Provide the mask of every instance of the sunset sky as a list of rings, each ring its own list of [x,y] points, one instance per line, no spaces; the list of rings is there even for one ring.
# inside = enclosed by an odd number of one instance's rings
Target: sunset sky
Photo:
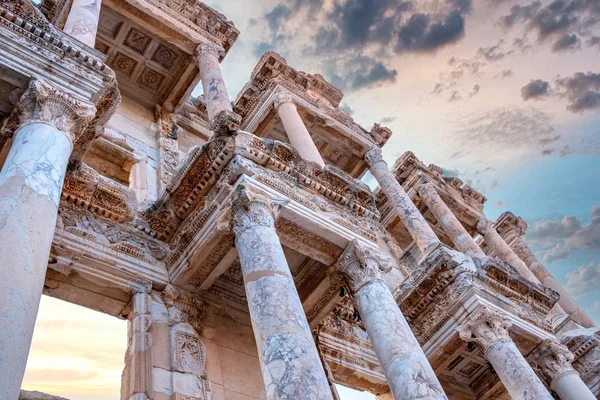
[[[598,324],[600,320],[600,4],[597,0],[516,1],[508,0],[290,0],[284,1],[248,0],[223,0],[206,2],[233,20],[242,34],[221,66],[232,100],[249,79],[252,69],[264,51],[275,50],[297,69],[320,74],[344,91],[343,107],[367,130],[377,121],[391,128],[394,134],[383,150],[389,164],[406,150],[412,150],[424,163],[434,163],[483,192],[488,199],[484,211],[493,220],[507,209],[523,217],[529,226],[527,240],[551,273],[565,286]],[[59,394],[72,399],[117,399],[125,342],[125,323],[45,297],[42,303],[24,387]],[[343,400],[370,398],[343,393]]]

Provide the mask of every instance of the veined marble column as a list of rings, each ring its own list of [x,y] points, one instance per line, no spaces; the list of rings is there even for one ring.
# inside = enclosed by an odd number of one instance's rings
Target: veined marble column
[[[360,245],[357,241],[352,241],[338,260],[338,269],[342,275],[353,298],[377,356],[385,372],[388,384],[395,399],[447,399],[441,386],[434,372],[381,275],[382,259],[376,252]]]
[[[292,96],[288,93],[284,92],[280,92],[275,95],[274,102],[274,106],[284,126],[286,133],[291,145],[296,148],[299,154],[303,159],[314,162],[323,167],[325,166],[324,161],[301,118],[294,103]]]
[[[258,350],[268,400],[293,398],[332,400],[332,395],[298,294],[281,245],[274,226],[273,212],[269,200],[254,195],[244,187],[238,187],[232,206],[233,226],[236,247],[239,254],[249,309]]]
[[[529,357],[531,364],[536,370],[541,378],[550,386],[552,390],[558,394],[561,400],[594,400],[596,398],[580,377],[578,372],[571,366],[574,356],[567,347],[554,340],[546,339],[535,349]]]
[[[93,48],[95,44],[101,6],[101,0],[73,0],[72,5],[63,29],[64,32],[88,46]]]
[[[394,207],[407,230],[421,251],[425,253],[430,246],[438,244],[439,240],[429,225],[395,177],[382,157],[382,153],[380,147],[374,147],[365,154],[365,160],[368,164],[371,172],[378,182],[380,187]]]
[[[508,334],[508,330],[512,324],[508,318],[486,306],[481,306],[457,329],[462,340],[476,343],[482,348],[485,359],[490,362],[511,397],[516,400],[552,400],[552,397],[527,361],[520,352]]]
[[[66,167],[72,148],[72,142],[95,113],[95,106],[76,99],[41,80],[30,81],[29,86],[17,105],[18,125],[13,136],[13,144],[0,175],[0,271],[0,399],[17,399],[25,368],[44,282]]]
[[[430,183],[425,183],[416,188],[418,192],[421,196],[426,204],[438,221],[446,233],[450,238],[458,250],[473,258],[484,258],[485,254],[449,208],[443,201],[437,192],[434,186]]]
[[[230,99],[228,95],[220,68],[219,59],[223,53],[224,49],[213,44],[207,43],[202,43],[196,48],[196,53],[199,64],[200,76],[210,125],[210,129],[218,135],[225,134],[238,129],[241,117],[233,112]]]
[[[539,281],[542,284],[554,290],[560,294],[560,298],[553,309],[559,315],[560,311],[555,309],[559,307],[567,313],[572,316],[574,320],[588,327],[593,327],[595,324],[573,299],[570,295],[564,288],[548,271],[539,261],[535,256],[527,244],[518,236],[513,246],[514,251],[520,259],[524,261],[533,274]]]
[[[499,259],[509,264],[516,269],[518,273],[527,279],[533,282],[539,282],[530,270],[525,264],[515,253],[499,234],[496,230],[492,222],[485,218],[481,218],[477,226],[477,228],[482,235],[487,244]]]

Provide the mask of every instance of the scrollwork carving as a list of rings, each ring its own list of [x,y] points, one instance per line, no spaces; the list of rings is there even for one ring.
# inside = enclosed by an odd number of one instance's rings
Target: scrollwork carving
[[[354,294],[358,293],[363,286],[373,281],[382,280],[382,273],[390,272],[391,266],[388,259],[383,258],[381,254],[372,249],[360,244],[357,240],[353,240],[346,248],[338,260],[337,267],[349,289]]]
[[[545,380],[548,385],[556,378],[565,373],[575,372],[571,363],[574,359],[574,356],[567,347],[552,339],[546,339],[535,349],[532,352],[528,357],[531,365],[541,378]]]
[[[460,336],[464,341],[477,343],[483,350],[484,354],[494,345],[501,342],[512,341],[509,335],[508,330],[512,324],[509,318],[505,315],[486,306],[481,306],[457,328]]]

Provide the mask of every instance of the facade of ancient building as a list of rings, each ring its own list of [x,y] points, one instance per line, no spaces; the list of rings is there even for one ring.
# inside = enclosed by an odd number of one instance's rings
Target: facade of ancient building
[[[370,392],[384,399],[595,399],[600,393],[600,331],[533,254],[522,238],[527,227],[522,219],[508,212],[492,222],[482,213],[486,197],[459,179],[444,177],[442,168],[424,163],[407,151],[389,168],[380,152],[393,132],[378,124],[366,131],[340,105],[343,94],[320,75],[297,71],[275,52],[264,53],[236,100],[227,93],[220,65],[240,33],[226,17],[197,0],[41,0],[0,0],[0,294],[0,399],[17,400],[42,293],[129,321],[121,400],[338,399],[334,383]],[[373,191],[359,179],[369,170],[380,185]],[[190,97],[197,84],[203,86],[203,97]]]

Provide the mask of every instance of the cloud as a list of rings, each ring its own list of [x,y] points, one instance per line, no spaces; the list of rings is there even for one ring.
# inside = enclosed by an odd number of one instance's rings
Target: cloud
[[[505,42],[501,39],[497,44],[492,46],[486,47],[480,47],[478,51],[478,55],[484,57],[487,61],[492,62],[500,61],[509,55],[513,54],[515,50],[508,50],[504,49]]]
[[[481,88],[479,84],[475,84],[470,92],[469,91],[468,97],[471,98],[478,94]]]
[[[500,184],[498,180],[497,179],[493,179],[490,185],[490,190],[493,190],[500,186]]]
[[[430,16],[422,13],[412,15],[405,25],[400,28],[397,36],[398,40],[394,50],[398,53],[411,51],[416,52],[430,52],[447,45],[456,42],[464,36],[465,32],[465,21],[461,11],[457,9],[451,12],[441,21],[437,22],[433,22]]]
[[[380,85],[387,82],[391,83],[395,82],[398,74],[395,69],[389,69],[380,61],[373,63],[371,59],[367,59],[362,67],[360,67],[355,71],[355,75],[351,82],[351,88],[358,89]]]
[[[458,101],[462,99],[462,97],[458,91],[457,90],[453,90],[449,99],[448,98],[448,102],[454,102]]]
[[[501,200],[496,200],[494,204],[495,207],[498,208],[503,208],[507,206],[507,203]]]
[[[564,34],[555,41],[552,47],[552,52],[561,52],[565,51],[574,50],[580,47],[580,40],[576,34]]]
[[[600,250],[600,207],[594,206],[590,214],[592,218],[588,225],[583,225],[579,219],[572,215],[565,216],[561,221],[549,220],[542,221],[535,224],[533,231],[527,234],[527,238],[532,242],[544,245],[552,245],[563,244],[572,248],[577,248],[581,250]]]
[[[579,72],[570,77],[562,78],[558,78],[555,83],[557,89],[561,96],[565,96],[569,102],[567,109],[573,112],[580,112],[600,108],[600,73],[586,72],[588,73]]]
[[[382,118],[381,121],[382,124],[389,124],[396,120],[398,118],[395,116],[389,116]]]
[[[591,291],[600,287],[600,264],[589,263],[591,264],[580,266],[577,270],[568,272],[565,276],[567,278],[567,282],[565,286],[566,290],[575,295],[582,294]]]
[[[549,251],[545,252],[542,260],[546,265],[559,260],[566,259],[570,256],[570,252],[567,246],[563,244],[559,243],[551,249]]]
[[[584,250],[596,250],[600,249],[600,216],[598,216],[597,208],[594,208],[592,212],[593,218],[590,223],[582,228],[570,237],[566,238],[566,243],[571,246]]]
[[[545,96],[549,94],[550,86],[549,82],[540,79],[535,80],[531,80],[528,84],[521,88],[521,96],[525,102],[530,99],[537,99]]]
[[[594,47],[592,46],[597,46],[599,51],[600,49],[600,36],[592,36],[587,42],[588,45]]]

